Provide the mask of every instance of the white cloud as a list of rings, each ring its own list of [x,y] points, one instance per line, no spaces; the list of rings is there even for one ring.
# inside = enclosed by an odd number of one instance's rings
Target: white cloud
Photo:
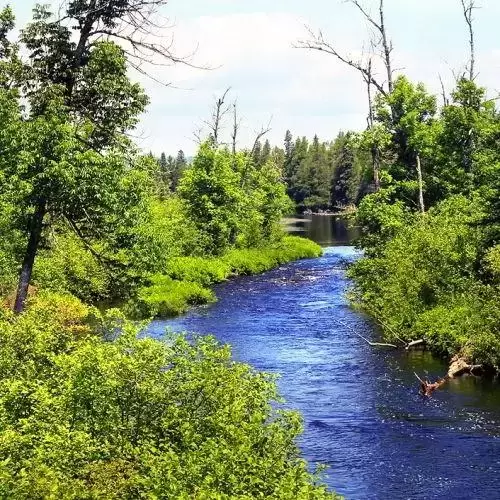
[[[142,80],[153,101],[143,123],[144,132],[149,137],[143,143],[146,148],[171,151],[181,147],[192,151],[194,144],[190,139],[196,124],[209,115],[214,96],[222,93],[225,88],[232,87],[232,98],[238,100],[239,109],[246,122],[241,142],[248,144],[253,140],[254,133],[273,116],[270,138],[280,144],[287,128],[298,134],[310,135],[316,132],[326,139],[332,138],[340,128],[364,125],[353,121],[352,117],[364,113],[365,104],[361,95],[352,89],[363,90],[355,72],[348,72],[331,57],[293,48],[292,44],[304,35],[306,20],[288,13],[260,13],[201,17],[178,23],[176,29],[176,51],[189,54],[193,47],[193,39],[200,43],[195,59],[198,64],[209,64],[215,69],[207,71],[180,66],[163,69],[159,74],[160,79],[173,82],[177,86],[192,90],[163,89],[156,84]]]

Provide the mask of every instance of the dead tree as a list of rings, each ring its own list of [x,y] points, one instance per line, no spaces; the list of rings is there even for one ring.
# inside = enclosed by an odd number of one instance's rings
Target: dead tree
[[[388,39],[385,22],[384,0],[379,0],[378,19],[373,16],[362,6],[358,0],[347,0],[357,7],[357,8],[362,14],[370,25],[374,28],[376,33],[380,38],[379,45],[381,49],[381,55],[386,71],[388,92],[391,93],[393,89],[393,76],[392,61],[393,43]]]
[[[316,33],[311,29],[307,28],[309,38],[305,40],[299,40],[294,46],[298,48],[320,51],[332,55],[342,62],[360,73],[367,87],[368,101],[368,128],[372,129],[374,124],[372,88],[385,96],[393,91],[393,74],[392,59],[393,45],[387,34],[384,9],[384,0],[379,0],[378,18],[371,15],[365,7],[357,0],[346,0],[355,6],[375,31],[375,39],[371,40],[372,53],[378,53],[382,60],[385,68],[387,81],[383,82],[375,78],[373,70],[373,57],[369,57],[368,61],[358,60],[342,54],[329,42],[325,38],[321,30]],[[377,145],[373,145],[371,149],[374,185],[377,192],[380,187],[380,162],[381,152]]]
[[[443,105],[444,107],[448,106],[449,102],[449,100],[447,96],[445,88],[444,83],[440,74],[438,74],[439,79],[441,87],[441,93],[443,101]]]
[[[475,38],[473,26],[473,11],[477,9],[475,0],[461,0],[462,10],[463,8],[463,14],[468,28],[469,36],[470,57],[469,62],[467,66],[468,78],[472,82],[475,78]]]
[[[239,129],[241,125],[241,121],[238,117],[237,109],[237,105],[236,100],[233,104],[233,124],[231,137],[232,145],[232,151],[233,157],[235,157],[237,149],[237,140]]]
[[[294,45],[295,48],[314,50],[332,55],[345,64],[361,73],[362,77],[374,87],[383,95],[387,95],[388,92],[383,83],[374,78],[373,74],[365,63],[361,60],[357,60],[347,55],[343,55],[327,40],[325,38],[322,31],[315,32],[309,27],[305,27],[309,35],[309,38],[305,40],[298,40]]]
[[[421,164],[420,154],[417,151],[416,158],[416,166],[418,182],[419,202],[419,208],[422,213],[425,213],[425,208],[423,192],[423,178]]]
[[[214,107],[213,107],[211,120],[205,120],[204,123],[208,126],[213,143],[216,148],[220,145],[219,141],[222,122],[225,116],[230,110],[230,106],[226,104],[226,99],[228,94],[230,90],[229,86],[225,91],[221,97],[217,98]]]
[[[369,112],[367,117],[368,129],[372,129],[374,125],[373,100],[372,95],[372,85],[371,81],[372,77],[372,59],[370,58],[367,66],[368,74],[363,76],[365,82],[367,87],[367,92]],[[381,158],[380,148],[375,144],[373,144],[370,151],[372,159],[373,178],[376,192],[378,192],[380,188],[380,156]]]

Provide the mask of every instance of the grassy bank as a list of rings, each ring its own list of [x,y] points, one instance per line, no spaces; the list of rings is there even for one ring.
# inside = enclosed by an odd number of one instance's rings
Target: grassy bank
[[[177,257],[170,260],[165,274],[152,276],[149,285],[140,289],[136,297],[126,305],[126,312],[130,315],[136,317],[171,317],[184,313],[190,306],[209,303],[216,300],[216,296],[210,288],[213,284],[222,282],[235,276],[258,274],[272,269],[284,263],[304,258],[311,258],[320,256],[322,252],[318,244],[306,239],[292,236],[286,236],[280,242],[270,246],[247,249],[233,249],[220,257]]]

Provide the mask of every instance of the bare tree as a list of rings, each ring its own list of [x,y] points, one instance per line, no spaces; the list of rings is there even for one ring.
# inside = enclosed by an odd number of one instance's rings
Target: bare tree
[[[393,91],[393,76],[392,61],[393,43],[388,39],[385,22],[384,0],[379,0],[378,19],[374,17],[362,6],[358,0],[346,0],[356,6],[365,18],[369,24],[373,27],[380,38],[378,45],[381,47],[381,55],[386,70],[387,80],[387,85],[389,93]]]
[[[392,59],[393,45],[387,34],[384,9],[384,0],[379,0],[378,17],[371,15],[365,7],[357,0],[344,0],[355,6],[374,30],[374,37],[370,40],[372,54],[366,60],[363,56],[357,59],[340,53],[333,44],[326,40],[321,30],[314,32],[311,28],[306,27],[309,37],[305,40],[299,40],[294,46],[298,48],[320,51],[334,56],[343,63],[359,72],[366,84],[369,110],[367,119],[368,129],[372,129],[374,125],[372,88],[384,96],[393,91],[393,72]],[[376,192],[380,187],[380,149],[374,144],[371,150],[374,183]],[[387,78],[386,82],[380,80],[375,77],[373,69],[373,54],[377,54],[382,58]]]
[[[231,137],[232,143],[232,150],[233,158],[236,154],[237,146],[237,138],[239,130],[241,124],[241,120],[238,117],[237,108],[237,104],[236,100],[233,104],[233,125]]]
[[[469,63],[467,67],[468,77],[470,81],[473,81],[475,77],[475,39],[473,25],[473,11],[477,9],[475,0],[461,0],[462,10],[463,8],[463,14],[468,28],[469,36],[470,56]]]
[[[440,74],[438,74],[441,87],[441,90],[443,102],[443,106],[447,106],[449,104],[449,100],[447,96],[445,88],[444,83]]]
[[[212,116],[210,120],[205,120],[204,122],[208,127],[210,131],[210,135],[213,141],[215,147],[219,146],[220,132],[222,127],[222,123],[225,116],[230,112],[231,106],[226,104],[226,100],[227,96],[231,89],[229,86],[224,92],[222,96],[216,99],[212,112]]]
[[[311,28],[306,26],[306,29],[309,35],[309,38],[305,40],[298,40],[294,45],[295,48],[314,50],[326,53],[334,56],[343,63],[360,72],[364,80],[369,81],[371,85],[375,87],[381,94],[385,95],[388,93],[383,83],[375,79],[373,74],[368,67],[367,64],[360,59],[355,59],[349,56],[341,54],[330,42],[326,40],[321,30],[314,32]]]

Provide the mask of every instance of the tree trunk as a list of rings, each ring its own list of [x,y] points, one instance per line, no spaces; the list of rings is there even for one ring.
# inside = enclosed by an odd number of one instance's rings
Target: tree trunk
[[[379,29],[381,34],[385,67],[386,67],[388,90],[391,94],[393,90],[393,74],[391,57],[392,47],[392,43],[388,39],[385,24],[384,5],[384,1],[380,0],[379,8],[380,20],[380,24]]]
[[[46,211],[46,204],[45,200],[40,200],[35,208],[35,211],[32,217],[29,238],[19,278],[18,287],[14,308],[15,313],[19,313],[23,311],[28,292],[28,289],[31,278],[34,263],[41,237],[43,226],[43,221]]]
[[[423,179],[422,175],[421,162],[419,154],[417,154],[416,159],[416,163],[418,179],[419,191],[419,208],[422,213],[425,213],[425,209],[423,193]]]
[[[375,190],[377,193],[380,189],[380,151],[378,147],[377,146],[373,146],[371,150],[373,169],[373,176],[375,188]]]

